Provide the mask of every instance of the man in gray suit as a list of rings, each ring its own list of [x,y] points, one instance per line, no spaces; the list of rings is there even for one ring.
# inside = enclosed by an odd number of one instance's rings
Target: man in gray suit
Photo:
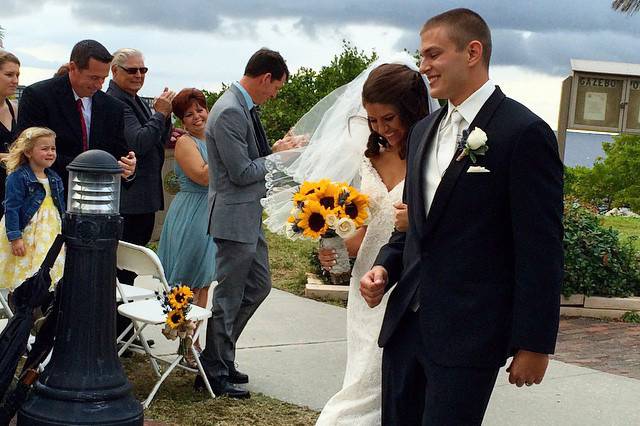
[[[215,103],[209,115],[206,132],[209,170],[209,232],[213,237],[217,247],[216,262],[218,284],[213,292],[213,315],[209,320],[207,328],[207,344],[201,358],[215,394],[247,399],[250,393],[236,385],[248,382],[248,376],[235,368],[235,348],[237,340],[248,321],[270,291],[271,287],[267,245],[261,225],[263,211],[259,200],[265,196],[265,157],[271,153],[297,147],[292,138],[281,139],[270,148],[256,108],[276,95],[290,75],[285,62],[279,53],[263,48],[255,53],[248,62],[243,77],[232,85]],[[198,375],[195,386],[202,387],[202,380]]]

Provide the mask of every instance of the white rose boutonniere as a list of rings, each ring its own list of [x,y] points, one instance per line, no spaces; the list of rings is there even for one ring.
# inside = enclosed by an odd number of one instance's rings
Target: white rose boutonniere
[[[477,156],[481,156],[485,155],[489,148],[486,143],[488,139],[486,133],[480,128],[476,127],[469,133],[467,130],[463,131],[463,136],[460,143],[462,151],[456,160],[461,161],[464,157],[468,155],[474,164],[477,162]]]

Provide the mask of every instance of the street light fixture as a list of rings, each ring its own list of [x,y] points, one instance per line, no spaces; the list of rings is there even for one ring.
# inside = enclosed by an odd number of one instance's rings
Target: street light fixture
[[[142,425],[144,418],[141,404],[133,397],[130,385],[117,355],[115,330],[116,310],[115,300],[116,258],[117,246],[122,227],[122,219],[119,214],[120,175],[122,171],[115,158],[106,152],[98,150],[89,150],[77,156],[67,168],[69,172],[67,212],[62,222],[66,248],[65,272],[57,290],[60,306],[54,347],[51,360],[36,383],[33,394],[23,405],[18,415],[18,425],[42,426],[47,425]]]

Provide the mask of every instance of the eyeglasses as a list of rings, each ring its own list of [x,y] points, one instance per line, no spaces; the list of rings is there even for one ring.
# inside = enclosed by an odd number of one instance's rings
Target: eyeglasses
[[[134,75],[138,72],[141,72],[139,73],[145,75],[148,71],[148,68],[146,67],[133,68],[129,68],[119,65],[118,65],[120,68],[124,70],[127,74]]]

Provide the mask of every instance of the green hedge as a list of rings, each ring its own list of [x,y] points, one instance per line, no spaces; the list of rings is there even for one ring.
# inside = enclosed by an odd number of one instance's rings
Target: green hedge
[[[634,295],[640,295],[640,267],[638,255],[633,246],[633,239],[621,239],[619,233],[615,229],[603,227],[595,213],[574,199],[569,198],[565,200],[564,222],[565,232],[564,239],[565,261],[565,275],[562,289],[563,295],[579,294],[615,297],[624,297]]]

